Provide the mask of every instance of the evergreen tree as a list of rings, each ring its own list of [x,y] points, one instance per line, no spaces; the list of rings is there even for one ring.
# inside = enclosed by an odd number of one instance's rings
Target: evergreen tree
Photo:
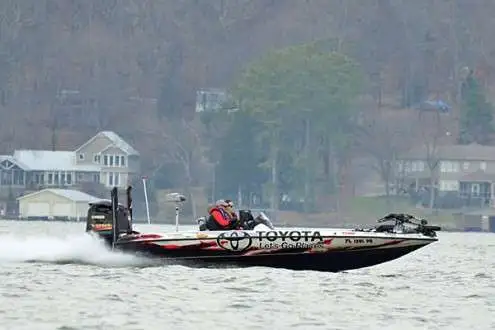
[[[493,124],[493,107],[486,99],[485,93],[476,78],[471,72],[462,84],[461,93],[462,98],[461,119],[461,127],[459,142],[462,144],[476,143],[483,144],[488,144],[494,131]]]
[[[228,115],[232,117],[232,123],[224,136],[217,140],[217,146],[219,153],[219,162],[215,172],[216,182],[215,188],[217,196],[222,196],[226,198],[236,199],[238,190],[241,189],[243,195],[247,197],[252,193],[256,193],[259,197],[261,194],[261,186],[267,179],[266,171],[259,167],[260,159],[262,151],[256,141],[258,132],[260,125],[253,117],[243,111],[239,111]]]
[[[321,165],[318,154],[327,154],[332,150],[348,150],[340,147],[347,144],[352,138],[352,131],[341,129],[355,114],[351,105],[361,90],[363,77],[360,67],[353,59],[341,53],[326,50],[323,44],[316,42],[274,50],[266,54],[258,60],[248,65],[237,80],[232,89],[235,98],[244,100],[242,109],[253,117],[262,127],[259,135],[260,145],[265,147],[264,154],[265,158],[260,166],[268,171],[270,179],[264,187],[264,196],[270,196],[270,207],[277,210],[280,193],[292,193],[299,196],[304,195],[304,209],[310,212],[316,191],[315,182],[321,187],[328,186],[328,182],[319,183],[317,177],[318,170]],[[336,157],[344,157],[343,151]]]

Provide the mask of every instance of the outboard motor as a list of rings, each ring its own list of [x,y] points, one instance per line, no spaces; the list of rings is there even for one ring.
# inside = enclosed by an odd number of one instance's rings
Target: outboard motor
[[[86,232],[93,232],[103,239],[108,245],[112,246],[114,242],[118,239],[119,235],[123,233],[132,233],[132,210],[130,193],[131,189],[127,189],[129,207],[126,207],[118,203],[117,188],[112,188],[112,200],[103,200],[96,202],[90,203],[87,215]]]

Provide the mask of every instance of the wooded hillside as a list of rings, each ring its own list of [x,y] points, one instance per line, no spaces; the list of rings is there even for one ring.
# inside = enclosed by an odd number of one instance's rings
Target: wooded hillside
[[[453,106],[454,118],[459,119],[460,92],[466,68],[473,70],[477,80],[489,95],[494,85],[495,42],[492,37],[495,26],[495,2],[487,0],[326,0],[22,0],[2,0],[0,7],[0,153],[9,153],[16,148],[72,148],[99,130],[110,129],[118,132],[142,153],[144,172],[157,176],[165,163],[182,163],[179,177],[183,184],[192,185],[208,181],[211,175],[207,167],[195,165],[213,162],[206,151],[218,148],[217,138],[194,114],[197,89],[213,87],[235,89],[243,71],[271,51],[279,48],[312,43],[320,49],[343,54],[356,63],[361,75],[359,100],[373,99],[358,103],[358,113],[366,112],[365,120],[378,121],[367,110],[378,108],[388,111],[410,107],[429,98],[442,99]],[[80,102],[82,110],[66,111],[68,99]],[[385,130],[375,125],[373,138],[366,138],[368,143],[380,143],[376,134]],[[454,131],[459,120],[454,120],[447,130]],[[394,149],[406,147],[398,142]],[[239,128],[247,130],[246,125],[239,124]]]

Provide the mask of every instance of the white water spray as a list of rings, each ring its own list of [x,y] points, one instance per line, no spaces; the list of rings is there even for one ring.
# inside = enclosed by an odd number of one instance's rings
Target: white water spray
[[[56,263],[60,264],[67,263],[94,265],[106,267],[123,267],[150,266],[157,263],[148,259],[113,251],[107,248],[102,241],[87,234],[81,234],[63,237],[45,236],[41,236],[21,237],[10,234],[0,234],[0,264],[5,263],[18,263],[35,262]]]

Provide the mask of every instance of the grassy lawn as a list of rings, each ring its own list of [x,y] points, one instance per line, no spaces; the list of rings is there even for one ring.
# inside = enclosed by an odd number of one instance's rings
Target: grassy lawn
[[[409,203],[409,201],[403,198],[397,198],[391,197],[388,205],[385,197],[355,197],[350,200],[349,205],[349,212],[358,216],[369,216],[380,217],[385,215],[388,213],[404,213],[411,212],[415,209],[414,206]]]
[[[368,218],[372,217],[378,219],[389,213],[409,213],[427,219],[430,224],[437,224],[446,225],[450,224],[455,225],[455,220],[451,212],[444,210],[439,210],[433,214],[427,209],[417,208],[411,204],[409,200],[405,198],[395,197],[390,197],[389,205],[387,205],[386,197],[354,197],[349,204],[349,217],[356,218],[364,217]]]
[[[279,211],[278,214],[280,224],[292,226],[303,226],[307,225],[314,226],[344,226],[367,225],[374,225],[378,219],[390,213],[407,213],[427,219],[430,224],[439,225],[446,229],[456,229],[456,222],[452,214],[447,211],[440,211],[433,215],[429,210],[414,207],[407,199],[401,198],[391,197],[389,207],[384,197],[355,197],[349,201],[349,207],[347,212],[338,213],[334,212],[304,214],[302,213],[290,211]]]

